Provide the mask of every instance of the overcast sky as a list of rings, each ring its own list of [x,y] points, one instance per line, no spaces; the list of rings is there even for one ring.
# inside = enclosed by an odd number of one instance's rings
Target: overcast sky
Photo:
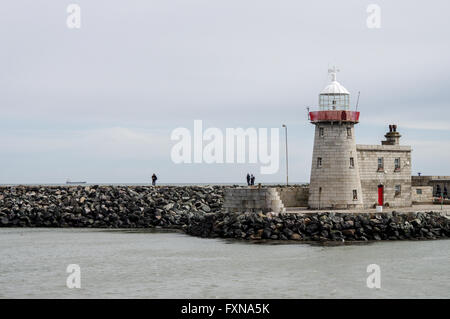
[[[259,175],[259,165],[231,164],[173,164],[169,153],[174,143],[169,136],[176,127],[193,128],[193,120],[203,120],[204,128],[279,127],[284,123],[289,127],[289,168],[291,181],[309,181],[314,127],[307,121],[306,106],[317,106],[318,94],[329,81],[327,70],[332,64],[339,67],[338,81],[350,91],[352,108],[359,90],[361,118],[356,130],[357,144],[379,144],[389,124],[397,124],[402,136],[401,143],[413,146],[412,171],[430,175],[450,175],[450,4],[447,0],[423,1],[341,0],[302,1],[294,0],[81,0],[77,1],[47,0],[3,1],[0,10],[0,183],[61,183],[68,179],[102,183],[148,182],[152,172],[158,173],[161,183],[240,182],[248,171],[255,173],[258,182],[281,182],[285,181],[284,148],[280,155],[281,167],[277,175]],[[381,7],[381,29],[369,29],[366,24],[367,5],[375,3]],[[81,29],[68,29],[66,8],[72,2],[81,6]]]

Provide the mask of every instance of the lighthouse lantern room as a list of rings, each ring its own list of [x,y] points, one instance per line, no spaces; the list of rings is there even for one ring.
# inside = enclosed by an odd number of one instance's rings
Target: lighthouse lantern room
[[[331,76],[331,82],[323,89],[319,95],[319,111],[313,111],[309,112],[309,117],[312,122],[328,121],[349,122],[357,123],[359,120],[359,112],[355,111],[350,111],[350,94],[345,87],[340,84],[337,80],[337,73],[339,71],[336,67],[328,70],[328,71]]]

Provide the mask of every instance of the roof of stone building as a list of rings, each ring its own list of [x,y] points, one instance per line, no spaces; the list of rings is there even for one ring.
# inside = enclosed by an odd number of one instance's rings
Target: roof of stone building
[[[411,146],[405,145],[373,145],[357,144],[356,147],[357,151],[400,151],[411,152]]]

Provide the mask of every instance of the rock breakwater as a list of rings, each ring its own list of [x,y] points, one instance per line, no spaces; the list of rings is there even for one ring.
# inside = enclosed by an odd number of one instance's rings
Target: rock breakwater
[[[434,239],[450,237],[450,219],[435,212],[423,213],[328,213],[282,214],[250,212],[226,212],[222,210],[224,189],[230,186],[185,186],[181,187],[116,186],[16,186],[14,187],[0,187],[0,227],[77,227],[100,228],[160,228],[181,229],[191,235],[203,237],[215,237],[251,240],[267,239],[276,240],[331,241],[401,240],[406,239]]]
[[[436,212],[422,213],[379,213],[373,214],[363,213],[359,214],[349,213],[334,213],[282,214],[274,215],[270,213],[265,214],[257,213],[228,213],[221,212],[214,214],[205,214],[191,218],[186,230],[188,234],[204,237],[213,237],[253,239],[292,240],[317,241],[356,241],[379,240],[430,239],[446,238],[450,237],[450,220]]]
[[[85,227],[108,228],[139,228],[150,227],[179,228],[188,223],[188,219],[196,214],[201,214],[220,211],[223,201],[223,187],[219,186],[154,187],[134,186],[92,186],[52,187],[17,186],[17,187],[0,187],[0,227]]]

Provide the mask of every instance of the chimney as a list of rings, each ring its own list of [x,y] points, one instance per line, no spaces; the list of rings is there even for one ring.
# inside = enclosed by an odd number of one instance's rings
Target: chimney
[[[383,146],[384,145],[399,145],[399,141],[401,136],[400,133],[397,132],[397,125],[389,125],[389,132],[385,134],[385,136],[386,140],[381,142]]]

